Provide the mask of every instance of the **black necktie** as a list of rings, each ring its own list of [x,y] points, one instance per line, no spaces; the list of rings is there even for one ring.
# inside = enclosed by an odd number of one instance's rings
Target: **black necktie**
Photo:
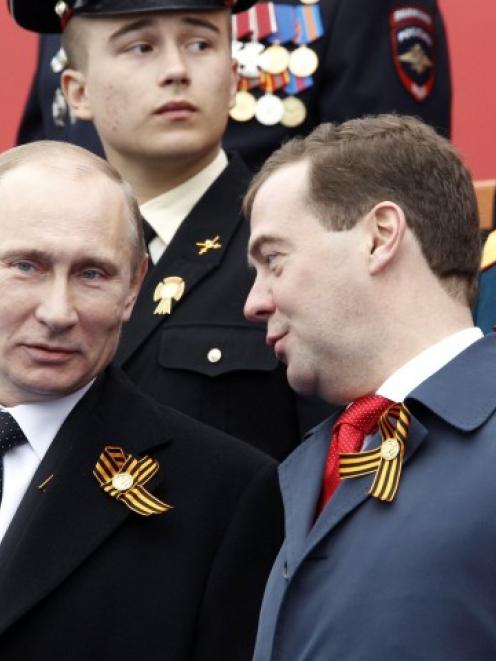
[[[26,442],[27,440],[23,432],[11,414],[5,411],[0,411],[0,503],[1,503],[3,487],[3,455],[9,450]]]
[[[144,217],[143,220],[143,228],[145,243],[147,247],[147,249],[150,243],[157,235],[156,231],[153,228]]]

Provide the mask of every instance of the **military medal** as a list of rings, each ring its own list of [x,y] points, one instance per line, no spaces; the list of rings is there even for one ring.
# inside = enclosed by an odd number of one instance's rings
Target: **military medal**
[[[258,58],[260,54],[264,49],[263,44],[255,41],[251,41],[236,49],[233,56],[238,62],[238,67],[240,76],[251,79],[259,79],[260,71],[258,65]]]
[[[284,72],[287,70],[289,62],[289,54],[286,48],[278,44],[271,45],[262,52],[261,52],[258,58],[258,66],[264,71],[270,74],[276,75]]]
[[[307,77],[312,75],[318,68],[318,57],[316,53],[305,45],[303,45],[290,53],[289,64],[289,69],[296,77]]]
[[[267,126],[271,126],[279,123],[283,116],[284,112],[284,107],[281,99],[277,96],[273,94],[272,78],[269,74],[264,80],[265,94],[257,100],[255,116],[260,123]]]
[[[307,113],[305,105],[301,100],[294,96],[289,96],[282,100],[284,110],[284,114],[280,121],[282,125],[288,128],[293,128],[299,126],[305,121]]]
[[[234,121],[245,122],[251,120],[255,115],[257,102],[254,96],[249,91],[241,90],[236,93],[234,106],[230,109],[229,114]]]
[[[256,106],[255,118],[261,123],[267,126],[275,125],[280,122],[284,114],[284,107],[281,99],[277,96],[271,93],[267,93],[258,99]]]
[[[185,282],[181,277],[175,276],[170,276],[162,280],[155,289],[153,298],[154,302],[160,301],[153,314],[161,314],[159,315],[171,314],[173,300],[178,301],[182,298],[185,290]]]
[[[307,44],[314,41],[323,35],[323,27],[319,5],[307,6],[300,5],[296,9],[297,28],[295,41],[300,47],[293,51],[290,56],[289,69],[295,76],[304,78],[312,75],[318,69],[318,58],[316,54],[312,49],[308,48]]]

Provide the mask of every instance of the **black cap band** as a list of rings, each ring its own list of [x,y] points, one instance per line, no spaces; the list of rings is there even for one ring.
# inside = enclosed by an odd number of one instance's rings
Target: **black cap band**
[[[56,33],[62,31],[70,18],[74,15],[90,17],[106,17],[139,14],[149,12],[176,11],[203,11],[228,9],[235,13],[245,10],[255,4],[257,0],[65,0],[35,0],[8,0],[9,10],[15,21],[22,27],[31,31],[43,33]]]

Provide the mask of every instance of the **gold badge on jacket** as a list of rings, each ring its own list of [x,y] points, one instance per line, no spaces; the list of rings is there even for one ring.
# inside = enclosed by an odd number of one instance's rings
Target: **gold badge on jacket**
[[[131,510],[143,516],[149,516],[155,514],[162,514],[170,510],[171,506],[158,499],[145,489],[144,485],[155,475],[159,467],[158,461],[147,456],[138,459],[127,453],[122,448],[115,446],[106,446],[100,456],[93,471],[95,477],[104,491],[113,498],[122,503]]]
[[[153,314],[161,314],[159,315],[171,314],[172,308],[172,301],[179,301],[183,296],[185,289],[185,282],[181,277],[175,276],[170,276],[162,280],[155,289],[153,298],[154,302],[160,301]]]
[[[222,246],[220,242],[219,244],[220,238],[219,234],[212,239],[206,239],[202,242],[197,242],[196,245],[199,248],[198,252],[199,256],[204,254],[211,250],[220,249]]]

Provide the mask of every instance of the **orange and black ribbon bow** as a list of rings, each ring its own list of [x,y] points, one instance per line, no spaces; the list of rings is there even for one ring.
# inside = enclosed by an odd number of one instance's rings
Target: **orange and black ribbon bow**
[[[147,456],[139,460],[124,452],[122,448],[114,446],[107,446],[101,454],[95,466],[93,473],[103,490],[112,497],[125,504],[128,508],[141,515],[146,516],[165,513],[172,507],[161,501],[146,490],[143,486],[157,473],[159,466],[159,462]]]
[[[379,427],[382,438],[382,443],[380,447],[370,451],[356,453],[340,454],[340,464],[339,473],[341,479],[346,479],[363,476],[368,474],[375,473],[375,477],[369,492],[372,496],[382,501],[392,502],[398,489],[405,449],[405,444],[408,434],[411,417],[409,412],[405,405],[400,402],[389,407],[379,420]]]

